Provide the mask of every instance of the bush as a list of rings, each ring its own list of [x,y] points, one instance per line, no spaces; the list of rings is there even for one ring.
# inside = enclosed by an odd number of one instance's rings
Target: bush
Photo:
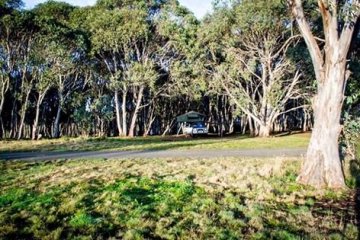
[[[345,114],[343,132],[341,140],[341,150],[343,155],[346,156],[350,157],[352,159],[359,159],[357,148],[359,147],[360,131],[360,117],[354,117],[348,114]]]

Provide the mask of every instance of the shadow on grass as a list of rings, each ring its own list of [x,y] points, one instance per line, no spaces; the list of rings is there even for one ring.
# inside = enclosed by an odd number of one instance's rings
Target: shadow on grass
[[[347,209],[342,207],[336,208],[336,200],[329,205],[326,199],[321,203],[314,203],[315,199],[309,199],[305,196],[298,196],[305,202],[299,204],[280,202],[274,199],[264,200],[257,199],[255,195],[263,193],[255,191],[249,195],[237,191],[237,189],[217,190],[207,192],[193,182],[194,176],[189,176],[187,180],[168,181],[165,176],[154,176],[150,178],[130,174],[111,180],[101,180],[95,177],[85,181],[78,180],[62,185],[54,185],[43,188],[26,176],[21,178],[28,182],[20,185],[14,179],[13,184],[3,182],[7,188],[0,192],[0,238],[9,239],[42,239],[46,237],[50,239],[98,238],[103,239],[113,238],[120,239],[157,239],[164,238],[173,239],[178,238],[209,239],[239,239],[255,237],[259,239],[296,239],[298,235],[305,239],[310,239],[311,230],[323,221],[330,221],[328,217],[340,212],[329,225],[334,224],[346,213]],[[277,191],[279,199],[288,197],[288,193]],[[38,166],[27,163],[22,171]],[[314,225],[308,224],[306,217],[313,221]],[[312,218],[312,213],[318,213],[319,217]],[[325,235],[331,233],[332,229],[326,229]],[[282,185],[277,185],[278,189],[283,189]]]
[[[18,153],[27,152],[60,152],[58,153],[71,152],[97,151],[114,149],[119,150],[166,150],[182,148],[191,148],[200,145],[206,145],[218,142],[223,142],[235,140],[240,140],[250,138],[247,136],[230,136],[225,138],[221,138],[214,136],[192,138],[188,137],[164,137],[157,136],[153,137],[120,138],[102,138],[74,139],[44,140],[44,142],[37,148],[32,145],[32,141],[22,140],[25,145],[9,150],[0,150],[0,154]]]
[[[191,147],[195,146],[199,144],[203,145],[208,144],[205,142],[185,140],[181,142],[167,142],[159,140],[147,139],[146,140],[140,139],[104,139],[100,140],[94,139],[87,139],[85,140],[80,140],[75,143],[67,142],[55,144],[51,143],[47,143],[42,145],[39,149],[34,149],[30,146],[29,148],[25,148],[17,149],[12,150],[0,151],[0,154],[16,153],[29,152],[55,152],[59,153],[72,152],[97,151],[114,149],[119,150],[165,150],[184,147]]]
[[[193,138],[181,136],[170,136],[162,137],[158,136],[129,138],[91,138],[87,139],[77,138],[68,138],[49,140],[42,140],[38,142],[28,141],[13,141],[5,144],[0,147],[0,159],[8,159],[10,154],[20,154],[30,152],[41,152],[42,154],[51,152],[62,153],[90,152],[97,151],[126,151],[124,150],[141,151],[168,150],[175,149],[248,149],[291,148],[298,148],[307,146],[307,141],[309,134],[300,135],[300,134],[291,135],[287,138],[279,136],[275,136],[271,138],[256,138],[245,135],[232,135],[222,138],[215,136],[201,137]]]

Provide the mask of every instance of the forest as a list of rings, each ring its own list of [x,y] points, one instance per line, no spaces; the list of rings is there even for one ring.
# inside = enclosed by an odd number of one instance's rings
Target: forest
[[[316,92],[315,76],[310,55],[286,3],[281,0],[225,2],[216,3],[212,13],[199,20],[188,10],[176,1],[155,0],[143,1],[121,1],[101,0],[93,7],[75,7],[63,2],[48,1],[28,10],[22,8],[22,1],[3,1],[1,5],[0,59],[1,63],[0,88],[0,137],[16,139],[29,138],[56,138],[62,136],[135,136],[158,135],[176,132],[176,116],[194,110],[206,115],[210,131],[232,133],[236,132],[265,137],[275,132],[296,130],[309,131],[313,125],[313,113],[311,100]],[[349,70],[351,74],[345,92],[343,119],[357,117],[359,97],[359,34],[354,34],[350,52]],[[303,9],[311,22],[311,28],[318,36],[317,40],[321,45],[323,36],[321,17],[316,11],[316,2],[309,1]]]
[[[134,1],[100,0],[92,7],[75,7],[63,2],[47,1],[27,11],[20,0],[1,0],[0,60],[1,64],[0,87],[0,139],[31,139],[87,136],[106,137],[120,136],[124,137],[175,134],[178,128],[176,117],[189,111],[197,111],[205,115],[209,131],[220,135],[238,132],[252,136],[269,137],[274,133],[312,130],[312,135],[299,181],[313,186],[330,186],[336,188],[345,186],[339,154],[339,139],[343,136],[345,145],[352,146],[360,125],[358,120],[360,99],[359,82],[359,18],[360,10],[359,1],[295,1],[270,0],[218,1],[213,3],[213,11],[200,20],[190,11],[175,0],[152,0]]]

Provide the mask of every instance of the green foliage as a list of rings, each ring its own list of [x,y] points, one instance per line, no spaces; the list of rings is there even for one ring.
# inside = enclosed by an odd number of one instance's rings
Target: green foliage
[[[359,158],[360,156],[356,154],[360,154],[357,149],[360,137],[360,119],[359,117],[355,117],[348,114],[345,114],[344,120],[344,124],[343,129],[341,141],[342,149],[343,153],[353,159]]]
[[[277,34],[276,31],[284,28],[286,24],[286,20],[288,19],[287,12],[287,6],[280,0],[272,0],[268,1],[260,0],[245,0],[240,3],[235,5],[235,15],[236,27],[233,31],[241,31],[241,33],[245,35],[250,32],[256,32],[260,34],[264,31],[270,34]],[[264,42],[264,44],[276,44],[273,42]]]
[[[95,51],[116,51],[119,53],[122,48],[130,42],[135,41],[140,38],[146,38],[147,32],[147,25],[145,19],[146,13],[139,9],[135,9],[131,10],[127,9],[116,9],[112,10],[94,9],[88,17],[88,23],[91,34],[92,44]]]

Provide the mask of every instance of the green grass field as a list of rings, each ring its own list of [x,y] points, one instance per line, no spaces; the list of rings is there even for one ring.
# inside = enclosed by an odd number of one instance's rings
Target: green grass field
[[[32,141],[28,140],[14,141],[0,141],[0,152],[31,151],[67,151],[124,150],[155,150],[178,149],[245,149],[268,148],[289,148],[306,147],[309,141],[310,135],[309,133],[300,133],[302,134],[287,135],[268,138],[252,138],[245,136],[240,136],[221,138],[214,137],[210,138],[194,138],[174,137],[141,137],[132,139],[128,138],[67,138],[48,140]]]
[[[35,162],[1,162],[0,189],[0,239],[182,239],[356,239],[359,231],[356,225],[357,210],[354,200],[354,190],[348,190],[340,193],[324,190],[320,191],[298,185],[295,180],[300,166],[298,159],[229,159],[173,159],[143,160],[139,159],[119,160],[79,160]]]

